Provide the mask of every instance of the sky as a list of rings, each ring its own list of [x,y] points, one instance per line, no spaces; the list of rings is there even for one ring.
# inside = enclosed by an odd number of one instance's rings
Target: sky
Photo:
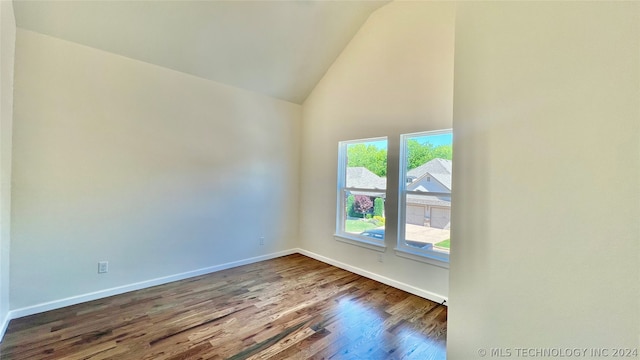
[[[433,145],[436,146],[452,144],[452,133],[445,133],[447,134],[442,134],[422,136],[411,138],[416,140],[421,143],[425,143],[427,141]],[[387,148],[385,140],[380,140],[366,143],[369,145],[373,145],[379,148]]]
[[[451,144],[452,144],[452,133],[448,133],[444,134],[440,134],[436,135],[424,136],[413,138],[414,139],[421,143],[423,143],[427,141],[433,145],[436,146]]]

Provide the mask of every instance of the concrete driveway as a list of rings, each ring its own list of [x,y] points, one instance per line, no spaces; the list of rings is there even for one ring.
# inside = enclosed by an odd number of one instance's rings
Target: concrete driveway
[[[441,229],[422,226],[410,224],[406,224],[405,236],[406,240],[423,243],[429,243],[434,244],[439,242],[450,238],[450,230]]]

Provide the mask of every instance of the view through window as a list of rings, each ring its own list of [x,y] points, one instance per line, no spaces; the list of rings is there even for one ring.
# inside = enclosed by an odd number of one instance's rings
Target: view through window
[[[452,134],[451,130],[438,131],[407,134],[401,136],[399,219],[399,238],[398,245],[399,249],[438,259],[447,262],[450,248],[451,204],[452,178]]]
[[[339,142],[338,200],[337,234],[352,239],[368,242],[383,244],[385,233],[385,216],[384,205],[386,196],[387,170],[387,138],[369,139]]]

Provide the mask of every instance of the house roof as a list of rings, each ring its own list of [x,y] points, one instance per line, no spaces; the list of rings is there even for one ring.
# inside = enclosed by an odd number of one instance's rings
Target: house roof
[[[416,181],[424,176],[428,175],[434,178],[449,190],[451,190],[452,174],[452,160],[437,158],[406,172],[408,177],[415,177]]]
[[[291,102],[301,104],[343,50],[372,12],[389,2],[389,0],[345,1],[159,1],[63,1],[46,0],[42,1],[13,1],[17,27],[88,46],[232,86],[252,91]]]
[[[364,167],[347,167],[346,176],[346,186],[348,187],[366,189],[386,189],[386,178],[380,177],[374,173]]]
[[[427,197],[422,195],[417,195],[409,194],[406,201],[407,205],[416,205],[416,204],[433,206],[450,207],[451,203],[450,198],[438,197],[431,196]]]

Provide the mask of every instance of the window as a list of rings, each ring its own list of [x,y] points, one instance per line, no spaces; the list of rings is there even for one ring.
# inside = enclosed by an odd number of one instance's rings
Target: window
[[[449,258],[451,211],[452,170],[452,134],[451,129],[438,131],[416,133],[401,135],[400,164],[400,177],[399,188],[398,255],[405,253],[448,263]]]
[[[385,229],[385,216],[384,205],[386,196],[387,146],[387,138],[377,138],[339,142],[339,148],[337,190],[337,204],[336,239],[352,243],[369,245],[375,248],[384,247]]]

